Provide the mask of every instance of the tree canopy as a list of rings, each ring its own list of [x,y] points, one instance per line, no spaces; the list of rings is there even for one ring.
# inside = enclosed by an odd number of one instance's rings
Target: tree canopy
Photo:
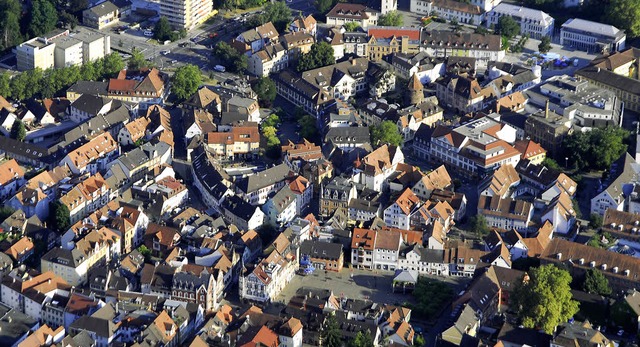
[[[318,12],[324,14],[326,13],[338,3],[338,0],[314,0],[314,5]]]
[[[202,83],[202,77],[199,69],[196,65],[188,64],[177,68],[172,79],[171,91],[179,100],[185,100],[196,92]]]
[[[387,144],[395,146],[399,146],[403,143],[403,138],[399,131],[397,126],[393,121],[385,120],[378,125],[370,127],[370,132],[371,142],[372,146],[376,148],[384,144]]]
[[[624,143],[629,136],[629,132],[622,128],[610,126],[605,128],[595,128],[590,131],[584,132],[575,132],[564,139],[563,145],[566,156],[570,163],[574,164],[579,170],[590,169],[595,169],[599,170],[608,169],[614,161],[618,159],[627,150],[627,144]]]
[[[451,287],[444,282],[438,280],[420,276],[412,295],[416,298],[416,304],[410,307],[420,319],[428,319],[435,315],[442,307],[447,302],[451,299],[454,293]]]
[[[267,77],[261,77],[255,85],[253,89],[257,95],[259,102],[266,107],[270,106],[273,101],[275,100],[277,93],[275,82],[271,79]]]
[[[324,41],[320,41],[312,45],[309,52],[301,56],[298,63],[297,67],[297,71],[300,72],[306,71],[325,66],[335,64],[335,60],[333,48],[329,43]]]
[[[13,0],[0,0],[0,50],[4,50],[21,43],[22,37],[20,25],[21,13],[21,7],[20,2]]]
[[[404,23],[402,14],[399,12],[395,10],[394,10],[380,16],[378,21],[378,25],[383,26],[403,26]]]
[[[595,294],[603,295],[605,296],[611,294],[612,291],[607,278],[603,274],[600,270],[591,268],[586,272],[583,284],[583,290],[588,293]]]
[[[348,347],[370,347],[374,346],[373,339],[369,331],[365,329],[363,333],[363,331],[359,331],[356,335],[356,337],[350,341],[349,340]]]
[[[31,37],[40,36],[50,32],[55,28],[58,21],[58,13],[53,3],[48,0],[33,0],[29,18],[28,31]]]
[[[625,30],[626,33],[631,37],[636,37],[640,36],[640,0],[611,0],[608,6],[606,6],[605,21],[618,27]]]
[[[568,271],[559,268],[552,264],[530,269],[529,278],[517,284],[510,297],[510,307],[515,310],[523,325],[528,328],[543,329],[547,334],[552,334],[556,326],[566,321],[578,312],[579,304],[572,297],[570,285],[572,278]]]
[[[174,33],[169,23],[168,19],[164,16],[162,16],[155,25],[153,33],[153,38],[160,42],[168,40],[174,41],[175,37]]]
[[[471,218],[471,231],[473,232],[480,237],[486,236],[490,231],[490,229],[486,220],[485,216],[481,214],[477,214]]]
[[[501,16],[498,21],[497,30],[499,34],[508,38],[512,38],[520,33],[520,25],[510,16]]]
[[[343,27],[346,32],[354,32],[358,30],[361,27],[359,23],[357,22],[348,22],[343,25]]]
[[[538,49],[540,53],[546,53],[550,51],[552,47],[551,46],[551,40],[549,36],[543,36],[540,43],[538,46]]]
[[[24,140],[26,136],[26,129],[24,124],[21,120],[17,119],[18,120],[15,120],[12,126],[10,133],[10,137],[19,141],[24,141]]]
[[[317,122],[315,117],[311,115],[305,115],[298,120],[298,124],[300,128],[299,132],[300,136],[310,141],[315,141],[318,134]]]
[[[223,41],[222,41],[215,45],[213,50],[212,59],[214,63],[219,62],[225,66],[229,71],[238,73],[242,73],[247,70],[248,64],[248,59],[246,55],[240,53],[230,45]]]
[[[61,233],[66,232],[70,225],[70,212],[66,205],[57,200],[50,202],[49,211],[49,226],[51,229]]]
[[[131,56],[128,61],[128,68],[132,70],[138,70],[149,66],[149,63],[145,58],[142,52],[138,50],[138,49],[134,47],[131,52]]]
[[[277,1],[273,2],[268,2],[264,7],[264,12],[261,16],[262,23],[272,22],[274,26],[280,33],[284,32],[287,28],[292,18],[292,14],[290,9],[284,1]]]
[[[321,334],[322,342],[323,346],[332,347],[342,347],[342,342],[341,338],[342,336],[342,332],[339,327],[338,323],[334,315],[329,315],[325,321],[322,328]]]

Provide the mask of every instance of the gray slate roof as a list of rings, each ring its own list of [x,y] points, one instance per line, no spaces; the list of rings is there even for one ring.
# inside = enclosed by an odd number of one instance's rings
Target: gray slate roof
[[[308,255],[312,258],[326,259],[331,260],[338,260],[342,253],[343,244],[311,240],[306,240],[301,244],[300,249],[300,254]]]
[[[285,179],[288,175],[291,169],[284,163],[268,169],[242,179],[237,182],[236,187],[245,193],[250,193],[274,184]]]

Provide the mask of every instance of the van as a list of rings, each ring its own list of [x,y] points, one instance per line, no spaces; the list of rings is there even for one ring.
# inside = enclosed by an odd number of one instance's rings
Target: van
[[[225,72],[226,70],[226,68],[224,66],[220,65],[216,65],[214,68],[215,71],[221,72]]]
[[[154,35],[152,31],[144,31],[143,35],[148,37],[152,37]]]

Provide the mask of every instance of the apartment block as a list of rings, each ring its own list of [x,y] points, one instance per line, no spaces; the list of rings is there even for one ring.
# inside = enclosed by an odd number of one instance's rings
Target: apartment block
[[[160,16],[166,17],[171,25],[175,28],[181,29],[183,28],[189,30],[201,23],[209,17],[213,10],[213,0],[164,0],[159,2],[160,12]]]
[[[554,28],[554,18],[543,11],[505,3],[501,3],[485,15],[486,23],[487,26],[497,26],[499,18],[503,16],[509,16],[519,23],[521,27],[520,32],[522,35],[527,34],[532,38],[536,39],[540,39],[545,36],[552,36]]]
[[[560,43],[581,50],[598,53],[605,53],[625,50],[626,35],[623,31],[614,26],[606,24],[574,18],[565,22],[561,28],[561,32]]]

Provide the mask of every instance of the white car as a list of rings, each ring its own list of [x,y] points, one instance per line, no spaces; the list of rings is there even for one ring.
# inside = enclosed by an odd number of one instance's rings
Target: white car
[[[160,52],[162,55],[168,55],[170,52],[170,50],[164,50]]]
[[[144,31],[143,34],[144,36],[151,37],[154,35],[152,31]]]
[[[215,71],[221,72],[225,72],[226,70],[226,68],[224,66],[220,65],[216,65],[214,68]]]

